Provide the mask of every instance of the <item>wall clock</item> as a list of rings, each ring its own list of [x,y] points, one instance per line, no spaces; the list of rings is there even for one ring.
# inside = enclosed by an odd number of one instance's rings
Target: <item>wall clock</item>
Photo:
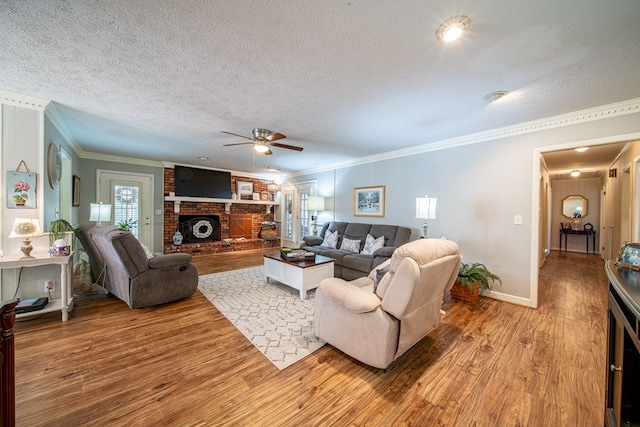
[[[48,148],[48,175],[49,183],[52,189],[57,188],[61,175],[61,159],[60,152],[55,144],[51,142]]]

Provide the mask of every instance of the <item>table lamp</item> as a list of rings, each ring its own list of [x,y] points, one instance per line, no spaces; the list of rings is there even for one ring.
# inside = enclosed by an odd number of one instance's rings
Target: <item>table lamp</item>
[[[15,218],[14,222],[9,238],[19,238],[23,239],[23,245],[20,249],[24,255],[19,259],[33,259],[36,258],[30,255],[33,248],[30,241],[31,237],[37,237],[44,236],[40,224],[39,219],[31,218]]]
[[[312,232],[315,237],[317,234],[317,211],[323,211],[325,208],[325,198],[321,196],[309,196],[307,208],[309,211],[313,211],[312,220]]]
[[[103,221],[110,222],[111,214],[111,204],[105,204],[102,202],[97,203],[90,203],[90,216],[89,221],[95,221],[97,226],[101,226]]]
[[[437,199],[426,196],[416,198],[416,218],[423,219],[423,233],[422,238],[427,238],[428,224],[428,220],[432,219],[436,219],[436,207]]]

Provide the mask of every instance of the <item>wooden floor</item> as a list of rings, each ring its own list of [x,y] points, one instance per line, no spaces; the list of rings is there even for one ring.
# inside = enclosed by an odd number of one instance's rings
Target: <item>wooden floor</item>
[[[19,321],[16,326],[16,417],[18,426],[329,426],[602,426],[604,409],[605,353],[607,283],[602,260],[596,255],[553,253],[541,272],[539,308],[535,310],[485,298],[475,307],[454,300],[439,327],[385,371],[363,365],[328,345],[283,371],[279,371],[199,292],[189,299],[164,306],[133,310],[112,296],[101,294],[80,296],[69,321],[63,324],[58,315],[48,314],[36,319]],[[201,274],[262,264],[262,250],[225,255],[200,256],[195,260]]]

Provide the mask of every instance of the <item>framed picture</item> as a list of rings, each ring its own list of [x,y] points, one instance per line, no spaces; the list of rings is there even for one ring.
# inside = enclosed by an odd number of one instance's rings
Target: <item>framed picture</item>
[[[36,173],[12,171],[7,173],[7,208],[19,209],[22,208],[36,208]]]
[[[252,192],[252,200],[257,201],[261,200],[260,199],[260,193],[258,193],[254,192],[253,194]]]
[[[249,181],[236,181],[237,192],[238,198],[246,197],[250,199],[252,199],[253,195],[253,182]]]
[[[77,175],[73,175],[72,188],[72,206],[75,207],[79,207],[80,205],[80,179]]]
[[[364,216],[385,217],[385,186],[376,186],[374,187],[366,187],[354,188],[354,216]]]
[[[627,268],[635,270],[640,270],[640,243],[626,243],[621,249],[616,260],[615,264],[620,267]]]

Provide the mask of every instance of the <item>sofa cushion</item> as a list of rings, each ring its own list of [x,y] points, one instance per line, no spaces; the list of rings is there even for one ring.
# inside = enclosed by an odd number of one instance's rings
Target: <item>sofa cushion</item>
[[[377,239],[367,233],[364,246],[360,254],[368,255],[372,255],[377,250],[383,247],[385,242],[385,237],[381,236]]]
[[[336,249],[338,244],[338,240],[339,234],[337,230],[333,232],[327,231],[321,244],[321,246],[329,248]]]
[[[360,248],[361,240],[350,239],[350,238],[345,237],[342,241],[340,248],[341,249],[347,251],[356,253],[360,252]]]

